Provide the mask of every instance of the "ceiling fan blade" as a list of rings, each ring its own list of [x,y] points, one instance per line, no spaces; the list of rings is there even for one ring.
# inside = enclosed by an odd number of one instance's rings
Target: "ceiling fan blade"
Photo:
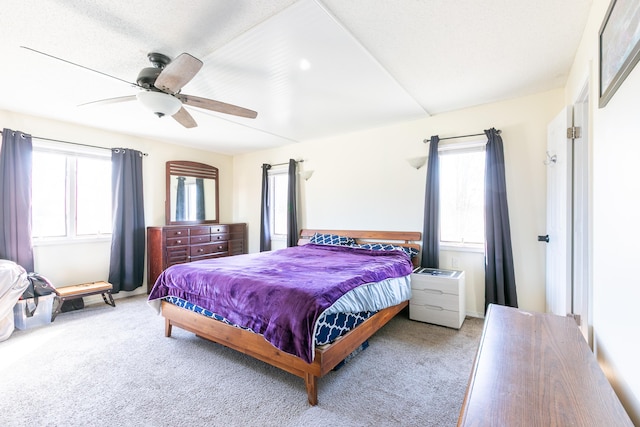
[[[218,112],[252,119],[257,117],[257,112],[255,111],[222,102],[190,95],[176,94],[175,96],[185,104],[196,107]]]
[[[108,104],[124,102],[136,100],[136,96],[134,95],[130,95],[128,96],[124,96],[93,101],[77,105],[79,106],[96,105],[106,105]]]
[[[172,116],[174,119],[186,128],[190,128],[197,127],[197,124],[193,118],[187,110],[183,106],[179,111]]]
[[[105,73],[73,62],[64,59],[42,52],[35,49],[24,46],[20,47],[42,55],[73,65],[93,72],[112,78],[133,86],[139,87],[139,85],[135,83],[131,82],[125,80]]]
[[[174,93],[179,92],[181,88],[189,82],[198,72],[202,68],[203,64],[200,60],[187,53],[182,53],[165,67],[158,76],[155,82],[155,87],[163,91]]]

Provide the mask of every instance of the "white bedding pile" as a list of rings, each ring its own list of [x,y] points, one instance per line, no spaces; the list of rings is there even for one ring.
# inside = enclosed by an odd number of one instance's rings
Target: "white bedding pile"
[[[13,308],[22,294],[29,284],[26,271],[20,265],[8,260],[0,260],[0,342],[8,339],[14,330],[14,319]]]

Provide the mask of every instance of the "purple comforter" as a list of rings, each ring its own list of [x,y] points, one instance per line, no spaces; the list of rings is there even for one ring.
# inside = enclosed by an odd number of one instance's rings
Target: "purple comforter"
[[[280,250],[207,260],[171,266],[159,276],[149,296],[149,300],[172,296],[179,297],[220,315],[237,325],[249,328],[262,335],[277,348],[299,357],[308,362],[313,360],[313,337],[315,324],[320,314],[347,292],[361,285],[409,275],[413,268],[408,256],[402,251],[377,251],[341,246],[307,244]]]

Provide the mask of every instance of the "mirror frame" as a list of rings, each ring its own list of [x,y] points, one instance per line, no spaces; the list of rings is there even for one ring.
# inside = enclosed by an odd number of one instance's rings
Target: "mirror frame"
[[[165,211],[165,221],[167,225],[177,225],[219,223],[219,177],[218,168],[203,163],[188,161],[166,161],[166,188]],[[215,220],[174,221],[171,221],[171,204],[170,183],[172,174],[174,176],[181,176],[210,179],[214,179],[215,191]]]

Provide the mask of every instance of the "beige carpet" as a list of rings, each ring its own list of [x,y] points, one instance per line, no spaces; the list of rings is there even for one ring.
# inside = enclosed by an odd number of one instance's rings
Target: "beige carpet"
[[[408,320],[406,312],[401,313],[369,340],[370,346],[342,368],[319,379],[319,405],[313,408],[307,404],[304,380],[174,327],[172,338],[164,338],[164,321],[147,304],[144,296],[117,300],[115,309],[104,304],[88,306],[83,310],[60,314],[52,324],[24,331],[16,330],[10,339],[0,344],[0,424],[4,426],[367,426],[455,426],[482,328],[482,319],[468,318],[460,331]]]

